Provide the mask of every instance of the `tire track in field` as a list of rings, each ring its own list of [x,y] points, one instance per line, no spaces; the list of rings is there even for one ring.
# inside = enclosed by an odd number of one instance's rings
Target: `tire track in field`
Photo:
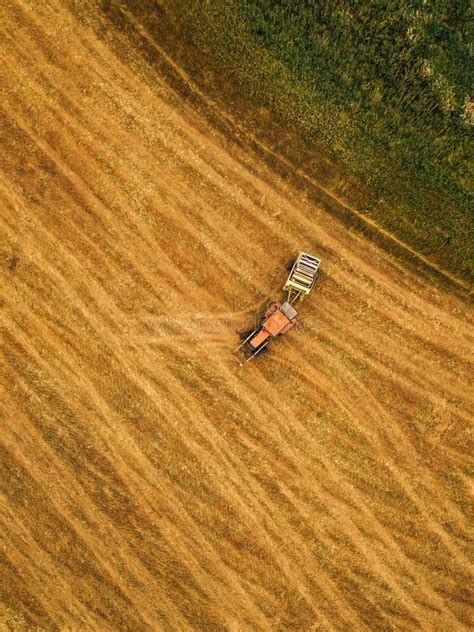
[[[103,411],[106,413],[108,411]],[[216,586],[215,589],[217,588]],[[143,481],[142,482],[143,484]]]
[[[293,420],[295,421],[295,427],[296,425],[297,420]],[[334,501],[332,502],[334,502],[335,499],[334,498],[330,500]],[[299,458],[301,459],[300,455]],[[325,465],[328,466],[328,464]],[[452,625],[452,622],[451,623]]]
[[[173,273],[174,277],[178,273],[181,277],[180,281],[184,284],[189,282],[188,280],[177,267]],[[46,145],[42,145],[42,149],[50,158],[52,155],[50,149]],[[66,163],[63,167],[65,173],[70,175],[70,179],[72,179],[72,176]],[[73,178],[78,188],[79,186],[77,178]],[[230,259],[226,262],[229,264],[232,263]],[[18,124],[23,125],[23,122]],[[143,269],[146,271],[146,268]],[[162,222],[163,216],[161,220]]]
[[[330,463],[326,461],[325,465],[324,463],[325,467],[326,476],[328,476],[332,469]],[[363,500],[359,497],[360,508],[361,506],[362,510],[366,511],[368,510],[364,507]],[[332,480],[334,486],[338,478],[338,474],[334,475],[333,473]],[[354,496],[355,489],[353,488],[349,488],[350,490],[349,496]],[[319,447],[316,443],[315,448],[315,453],[319,453]],[[305,460],[299,455],[298,461],[300,462]],[[374,519],[374,516],[369,514],[370,518],[372,523]],[[387,541],[387,535],[388,535],[385,531],[385,535],[383,537],[384,540]],[[311,440],[311,438],[307,437],[305,437],[305,441]],[[291,410],[287,410],[287,415],[291,414]],[[295,422],[292,426],[296,427],[296,421],[298,420],[294,420]],[[381,533],[383,534],[385,530],[384,531],[383,527]],[[332,502],[336,501],[332,498]],[[380,448],[379,446],[379,450],[380,452]],[[392,553],[394,552],[393,550]]]

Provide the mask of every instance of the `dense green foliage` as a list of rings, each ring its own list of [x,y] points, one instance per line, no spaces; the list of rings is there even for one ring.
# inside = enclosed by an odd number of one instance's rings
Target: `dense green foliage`
[[[368,211],[372,216],[413,246],[458,274],[469,275],[472,267],[473,218],[469,174],[474,106],[469,96],[473,83],[473,66],[468,47],[472,44],[472,13],[468,0],[215,0],[173,3],[162,0],[161,4],[176,17],[202,55],[203,62],[216,65],[228,72],[256,102],[270,108],[285,122],[295,127],[305,140],[324,152],[367,185],[375,195]]]

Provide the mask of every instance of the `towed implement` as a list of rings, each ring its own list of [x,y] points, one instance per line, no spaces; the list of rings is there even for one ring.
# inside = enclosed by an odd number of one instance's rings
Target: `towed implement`
[[[242,341],[235,351],[238,355],[241,366],[259,355],[267,352],[271,343],[280,336],[286,333],[296,324],[297,314],[294,304],[297,300],[303,300],[311,291],[319,275],[320,259],[300,251],[296,260],[290,261],[287,267],[289,274],[283,289],[288,298],[284,302],[276,301],[271,301],[267,306],[263,314],[259,317],[255,326],[252,330],[244,331],[240,335]]]
[[[311,291],[315,284],[319,274],[320,259],[303,252],[300,252],[296,260],[289,262],[287,267],[289,274],[283,290],[288,296],[288,302],[293,303],[298,299],[303,300]]]

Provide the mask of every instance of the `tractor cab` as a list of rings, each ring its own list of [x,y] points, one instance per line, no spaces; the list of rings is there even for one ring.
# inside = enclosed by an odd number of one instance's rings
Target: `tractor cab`
[[[282,303],[278,301],[274,301],[269,304],[264,314],[260,317],[258,325],[252,330],[244,332],[240,335],[244,340],[236,350],[242,357],[241,366],[257,355],[268,350],[268,344],[275,338],[289,331],[296,324],[297,311],[290,303],[286,302]]]

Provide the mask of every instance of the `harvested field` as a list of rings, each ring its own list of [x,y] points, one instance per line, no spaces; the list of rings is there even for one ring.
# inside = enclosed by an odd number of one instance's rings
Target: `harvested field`
[[[172,88],[163,72],[146,65],[123,34],[113,31],[92,4],[47,1],[12,0],[1,5],[0,80],[1,84],[0,143],[2,357],[1,362],[0,628],[8,630],[469,630],[473,625],[470,527],[472,453],[472,314],[466,299],[447,286],[440,286],[353,231],[251,151],[211,125],[203,113]],[[323,258],[321,283],[301,308],[300,324],[264,357],[242,370],[229,353],[261,304],[280,295],[288,257],[303,249]]]

